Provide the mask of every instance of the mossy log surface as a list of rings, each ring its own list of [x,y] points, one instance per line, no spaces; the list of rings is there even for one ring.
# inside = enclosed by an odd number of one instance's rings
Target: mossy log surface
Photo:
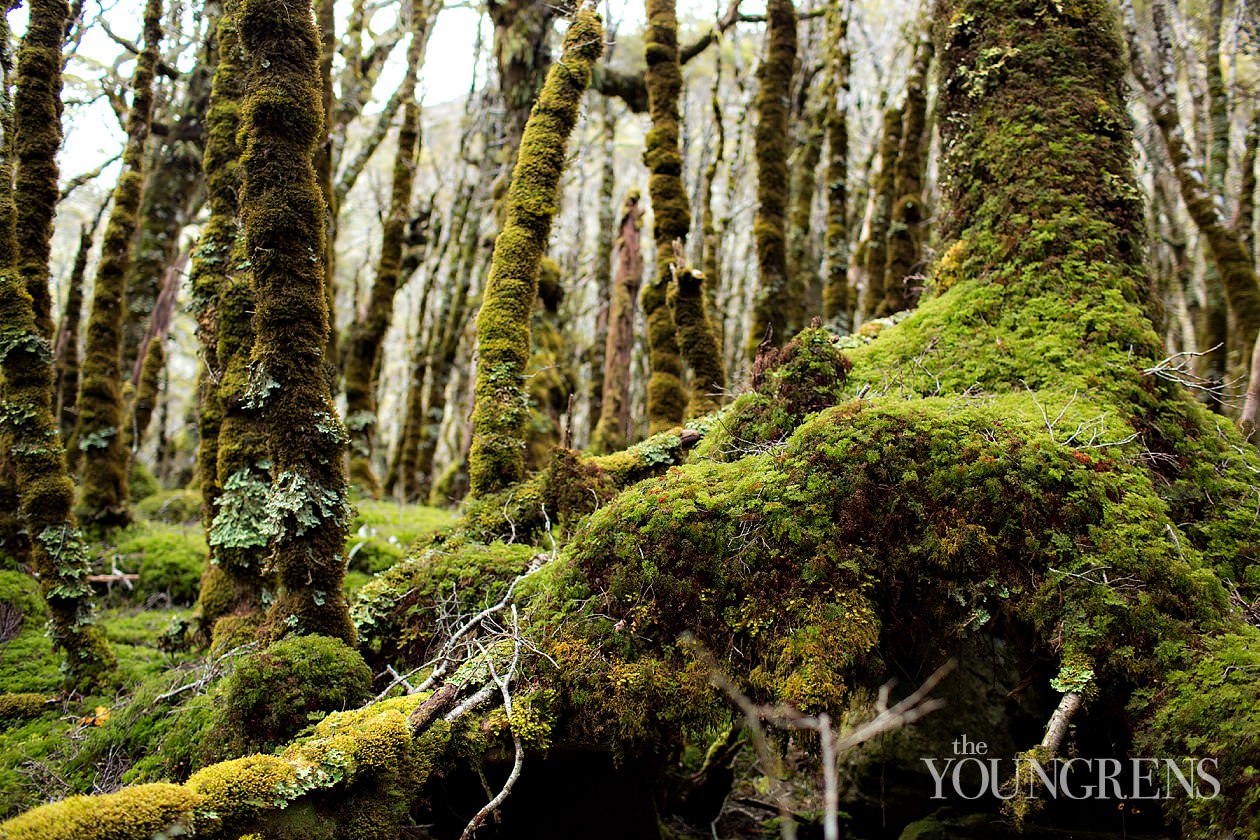
[[[1112,13],[1105,0],[1058,4],[941,0],[934,29],[941,64],[946,242],[932,298],[876,338],[834,339],[810,329],[760,367],[755,390],[709,421],[709,440],[681,465],[637,474],[653,458],[633,457],[626,489],[604,500],[583,486],[587,460],[563,452],[550,472],[550,493],[592,500],[561,522],[562,502],[529,483],[470,505],[457,533],[420,551],[379,582],[354,612],[365,640],[379,640],[397,667],[427,662],[451,637],[441,625],[456,591],[475,609],[509,601],[536,653],[523,655],[513,690],[517,712],[483,712],[409,742],[427,756],[437,741],[454,746],[441,760],[487,762],[517,737],[532,757],[556,743],[609,750],[626,761],[674,756],[684,740],[730,724],[734,713],[680,633],[694,633],[752,699],[841,714],[864,700],[891,674],[933,667],[960,638],[1000,636],[1043,664],[1035,678],[1117,717],[1143,755],[1193,755],[1204,749],[1219,759],[1221,797],[1167,803],[1183,837],[1255,836],[1260,812],[1251,781],[1260,695],[1260,632],[1229,605],[1232,589],[1247,603],[1257,598],[1255,479],[1260,459],[1234,429],[1178,387],[1150,374],[1160,347],[1143,307],[1142,209],[1130,170],[1131,126],[1124,109],[1124,58]],[[272,796],[294,761],[333,757],[332,742],[367,768],[405,768],[406,716],[419,710],[422,695],[332,717],[280,756],[243,759],[203,770],[183,788],[161,788],[171,819],[195,819],[199,795],[234,832],[263,831],[283,805]],[[0,827],[20,838],[59,814],[96,813],[132,796],[137,815],[158,789],[136,788],[116,796],[46,806]],[[486,655],[466,661],[460,677],[492,688],[487,661],[504,664],[509,654],[486,638]],[[339,837],[354,828],[360,787],[348,783],[330,798],[349,807],[334,821]],[[288,815],[319,806],[284,795]],[[777,421],[765,403],[791,405],[793,416]],[[712,430],[741,417],[739,438]],[[522,513],[543,522],[526,531]]]
[[[241,215],[255,294],[254,341],[247,397],[259,408],[273,472],[265,503],[271,567],[276,575],[277,592],[268,614],[268,633],[274,637],[292,633],[326,635],[354,643],[342,587],[348,506],[343,459],[347,436],[335,408],[324,371],[329,328],[323,266],[324,240],[324,203],[315,178],[312,159],[323,132],[324,120],[319,73],[319,41],[309,1],[280,5],[266,0],[242,0],[239,7],[239,33],[245,52],[245,93],[240,112]]]
[[[518,158],[506,201],[506,223],[498,237],[477,324],[478,352],[472,446],[469,458],[470,491],[474,496],[489,493],[520,480],[524,474],[524,447],[528,408],[526,391],[529,359],[531,317],[538,294],[538,273],[558,204],[558,192],[570,135],[578,119],[581,102],[590,80],[590,67],[603,51],[603,26],[597,13],[580,10],[566,34],[563,57],[551,70],[523,132]]]

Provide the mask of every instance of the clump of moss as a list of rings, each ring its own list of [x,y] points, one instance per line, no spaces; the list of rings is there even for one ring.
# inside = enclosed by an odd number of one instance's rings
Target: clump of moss
[[[764,350],[753,367],[750,392],[740,395],[721,416],[697,451],[697,456],[724,459],[781,442],[810,415],[840,403],[846,398],[848,373],[853,366],[828,330],[814,326],[803,331],[782,348]]]
[[[538,272],[558,205],[558,193],[569,137],[576,123],[583,95],[590,82],[591,66],[603,51],[603,25],[594,10],[579,9],[566,35],[563,58],[552,67],[523,132],[519,154],[506,201],[506,222],[496,242],[489,276],[477,322],[479,362],[476,375],[472,446],[469,456],[470,493],[475,496],[492,492],[522,479],[524,472],[523,446],[528,415],[525,385],[530,352],[530,321],[538,291]]]
[[[122,569],[140,574],[133,596],[142,600],[161,595],[168,597],[173,604],[191,605],[197,600],[201,577],[205,566],[206,547],[200,532],[177,526],[152,524],[139,528],[133,528],[122,534],[114,550]]]
[[[235,752],[265,751],[289,739],[310,722],[330,712],[358,706],[371,696],[372,675],[360,655],[337,638],[313,635],[282,639],[261,652],[242,658],[226,684],[223,696],[223,720]]]
[[[76,796],[35,809],[2,825],[4,836],[13,840],[81,840],[87,838],[117,840],[140,837],[175,837],[192,833],[195,810],[200,803],[200,797],[184,786],[161,783],[155,783],[100,796]]]

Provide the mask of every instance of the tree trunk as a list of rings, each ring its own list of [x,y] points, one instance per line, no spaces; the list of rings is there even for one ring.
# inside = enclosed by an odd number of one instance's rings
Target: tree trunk
[[[634,342],[635,307],[642,282],[644,266],[640,246],[642,212],[639,207],[640,193],[634,189],[624,201],[617,237],[617,270],[609,313],[609,324],[605,355],[605,376],[600,418],[592,440],[592,449],[598,453],[610,453],[624,448],[629,440],[631,412],[630,399],[631,360]]]
[[[391,201],[382,236],[381,251],[365,317],[352,325],[347,342],[345,389],[347,404],[346,422],[350,435],[350,482],[374,498],[380,498],[381,488],[372,465],[374,452],[377,404],[375,394],[384,339],[392,320],[395,295],[399,287],[406,229],[411,214],[412,196],[420,144],[420,109],[416,89],[423,53],[425,24],[419,2],[413,2],[411,9],[413,29],[407,55],[407,69],[400,90],[404,103],[404,115],[399,131],[398,147],[394,163]]]
[[[866,284],[861,300],[860,322],[873,318],[885,296],[884,279],[887,263],[887,245],[893,207],[896,195],[895,178],[903,125],[904,109],[891,106],[884,115],[879,152],[881,164],[873,189],[873,201],[862,255]]]
[[[3,175],[0,179],[0,293],[0,370],[3,374],[4,433],[15,475],[20,518],[29,536],[32,559],[49,612],[52,643],[65,654],[71,688],[86,692],[101,686],[114,664],[113,656],[93,618],[92,594],[87,579],[90,569],[89,554],[73,517],[74,486],[66,470],[65,455],[52,411],[53,368],[49,336],[39,321],[28,284],[37,276],[42,278],[44,300],[50,300],[47,262],[38,271],[30,248],[22,248],[17,238],[22,207],[54,207],[58,191],[56,162],[44,153],[60,145],[61,46],[70,7],[61,0],[32,0],[26,36],[18,53],[16,106],[12,113],[3,102]],[[47,242],[49,229],[31,227],[39,217],[27,213],[25,233]],[[12,179],[14,157],[17,164],[16,179]],[[7,22],[2,31],[7,41]]]
[[[826,276],[823,293],[823,314],[826,321],[843,329],[849,329],[848,317],[850,309],[849,296],[848,156],[849,152],[848,123],[848,105],[850,85],[850,53],[848,43],[848,32],[851,3],[843,2],[835,4],[828,16],[828,31],[831,44],[828,60],[825,100],[827,109],[826,230],[825,236]]]

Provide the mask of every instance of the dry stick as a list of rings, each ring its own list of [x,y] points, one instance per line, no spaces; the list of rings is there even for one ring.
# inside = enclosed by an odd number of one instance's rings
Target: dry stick
[[[1048,750],[1051,755],[1057,754],[1065,736],[1072,718],[1081,706],[1082,698],[1078,692],[1070,692],[1064,695],[1049,722],[1040,746]]]
[[[501,789],[470,821],[461,835],[460,840],[472,840],[477,830],[508,796],[520,776],[523,763],[523,745],[519,734],[512,725],[512,700],[508,685],[514,676],[519,662],[521,646],[516,605],[512,606],[514,652],[506,676],[500,678],[494,666],[493,659],[479,641],[474,642],[486,661],[492,678],[502,696],[514,747],[514,764],[509,776]]]

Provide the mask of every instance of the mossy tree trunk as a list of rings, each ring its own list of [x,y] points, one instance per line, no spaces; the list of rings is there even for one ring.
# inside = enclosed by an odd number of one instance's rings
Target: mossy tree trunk
[[[617,234],[617,269],[610,304],[605,360],[604,386],[598,423],[592,438],[592,449],[598,453],[610,453],[624,448],[629,441],[631,415],[630,384],[636,303],[643,277],[644,263],[640,246],[642,211],[639,207],[640,193],[632,189],[624,202]]]
[[[347,404],[347,424],[350,434],[350,482],[378,499],[382,489],[372,466],[377,421],[375,392],[384,339],[393,316],[394,300],[400,281],[405,236],[411,213],[411,200],[420,146],[420,106],[416,92],[425,41],[422,33],[426,29],[421,1],[413,0],[410,10],[412,25],[411,41],[407,51],[407,69],[400,90],[404,105],[394,165],[391,200],[382,235],[381,250],[365,316],[351,326],[345,351],[346,359],[345,389]]]
[[[31,5],[31,21],[18,54],[17,83],[13,103],[16,132],[14,141],[19,164],[15,172],[17,261],[19,270],[33,302],[36,324],[41,334],[50,342],[53,336],[49,269],[53,223],[59,193],[56,187],[59,176],[57,158],[61,141],[60,121],[63,107],[60,97],[63,65],[62,46],[70,8],[64,0]],[[54,32],[56,18],[62,21],[61,28]],[[37,21],[33,15],[38,7],[40,13]]]
[[[703,273],[681,265],[675,271],[669,292],[668,304],[677,329],[682,354],[694,374],[688,411],[690,417],[700,417],[715,411],[726,401],[726,374],[721,345],[709,315],[707,287],[707,279]],[[677,255],[681,261],[681,249]]]
[[[245,90],[240,113],[241,214],[255,299],[252,369],[247,396],[260,407],[273,474],[266,500],[271,551],[269,564],[276,574],[277,592],[268,614],[268,634],[274,637],[293,633],[327,635],[353,643],[355,635],[341,587],[345,569],[344,546],[349,512],[343,463],[346,435],[335,409],[324,369],[330,330],[323,265],[325,227],[324,204],[314,173],[313,156],[323,136],[324,119],[319,72],[320,45],[310,0],[283,5],[264,0],[241,0],[239,30],[246,57]]]
[[[68,440],[73,433],[77,417],[77,402],[79,383],[80,349],[80,332],[86,272],[94,237],[105,208],[104,205],[91,224],[85,224],[81,230],[78,249],[68,282],[67,298],[59,324],[55,351],[56,373],[56,403],[60,431],[63,440]],[[73,472],[76,459],[70,458],[70,465]]]
[[[154,413],[162,396],[162,375],[165,370],[167,358],[165,345],[176,306],[180,283],[188,256],[185,251],[168,267],[150,316],[148,326],[137,350],[139,355],[134,361],[131,373],[131,384],[134,395],[132,400],[124,437],[125,446],[133,457],[143,445]]]
[[[562,60],[553,66],[522,134],[518,160],[506,200],[506,223],[496,242],[491,268],[477,322],[478,350],[472,447],[469,457],[470,492],[475,496],[489,493],[520,480],[524,473],[525,426],[528,416],[525,380],[530,353],[530,324],[538,289],[538,272],[559,200],[558,189],[568,144],[590,76],[590,67],[603,50],[603,30],[598,14],[579,10],[566,35]]]
[[[883,284],[883,296],[872,313],[872,317],[884,317],[908,308],[918,296],[910,285],[916,270],[921,270],[922,230],[926,217],[923,193],[929,135],[927,107],[929,75],[934,49],[932,40],[924,34],[916,47],[914,63],[907,85],[900,142],[893,179],[893,200],[888,229]]]
[[[790,135],[789,117],[792,80],[795,72],[797,47],[797,18],[792,0],[767,0],[766,54],[758,69],[757,118],[754,141],[757,170],[757,210],[753,228],[758,264],[758,287],[746,349],[748,360],[754,359],[763,342],[779,347],[789,338],[792,323],[801,319],[792,314],[803,310],[803,301],[791,299],[791,281],[787,257],[787,216],[789,197],[788,147]]]
[[[678,52],[676,6],[674,0],[648,0],[645,43],[646,81],[652,127],[645,137],[644,162],[649,171],[649,194],[652,212],[656,259],[655,271],[642,291],[642,304],[647,324],[650,374],[647,389],[647,409],[650,434],[680,425],[685,416],[689,396],[682,382],[683,364],[675,325],[667,302],[675,241],[685,241],[690,228],[690,208],[681,175],[683,163],[679,141],[679,99],[682,83]]]
[[[829,43],[824,94],[827,111],[826,208],[825,253],[826,272],[823,291],[823,315],[827,322],[847,329],[850,309],[848,272],[849,266],[848,125],[848,107],[851,63],[848,36],[851,3],[846,1],[835,3],[828,11],[827,28]]]
[[[243,62],[238,29],[239,0],[226,0],[217,33],[215,73],[206,118],[205,173],[210,214],[193,255],[190,279],[192,302],[203,361],[198,388],[199,443],[197,473],[202,499],[202,516],[210,553],[199,594],[198,612],[199,636],[208,637],[218,619],[230,613],[256,617],[261,609],[261,576],[257,556],[266,546],[266,536],[241,521],[229,540],[216,520],[225,483],[230,485],[226,511],[240,510],[240,502],[257,503],[259,494],[230,499],[245,488],[268,486],[270,474],[257,463],[266,453],[251,430],[256,422],[253,413],[244,416],[239,399],[232,403],[234,378],[225,372],[235,353],[247,359],[252,345],[252,332],[247,332],[253,302],[248,276],[243,274],[243,291],[247,296],[246,323],[235,322],[229,286],[236,285],[235,275],[243,273],[235,264],[244,253],[238,250],[239,149],[236,140],[239,127],[239,102],[244,93]],[[245,550],[254,555],[252,564],[248,556],[236,557],[231,552]],[[221,452],[226,462],[220,467]]]
[[[50,633],[54,646],[63,651],[72,687],[85,691],[99,685],[113,667],[114,659],[99,628],[93,623],[89,556],[73,515],[74,487],[66,469],[65,454],[53,413],[53,373],[51,339],[41,323],[29,287],[36,277],[43,278],[42,300],[50,300],[47,262],[40,268],[17,238],[22,208],[54,207],[58,194],[56,161],[45,153],[60,144],[61,48],[70,8],[63,0],[31,0],[27,34],[18,53],[18,77],[15,110],[9,112],[6,80],[3,107],[3,165],[0,169],[0,374],[1,429],[16,478],[20,518],[29,537],[32,559],[50,615]],[[40,232],[28,211],[26,234],[40,236]]]
[[[131,521],[128,486],[130,461],[122,432],[125,411],[121,368],[127,275],[132,262],[132,241],[135,236],[144,180],[145,153],[153,109],[153,82],[161,37],[162,0],[147,0],[144,18],[144,43],[132,80],[132,103],[128,118],[128,137],[123,159],[123,169],[114,191],[113,205],[104,235],[102,258],[97,270],[87,334],[78,407],[77,444],[82,451],[83,473],[79,504],[81,518],[96,530],[123,527]]]

